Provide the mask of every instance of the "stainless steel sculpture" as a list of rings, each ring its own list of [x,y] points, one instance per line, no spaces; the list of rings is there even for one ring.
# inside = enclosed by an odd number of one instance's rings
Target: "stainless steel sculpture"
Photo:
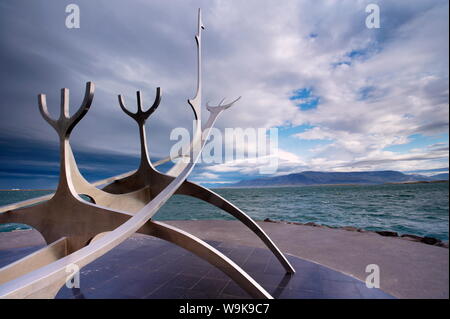
[[[150,160],[146,144],[145,122],[161,103],[161,91],[158,87],[153,105],[144,112],[141,93],[137,92],[137,113],[132,113],[126,108],[123,96],[119,95],[119,105],[126,114],[136,121],[139,131],[141,150],[141,161],[137,170],[89,184],[79,172],[69,141],[70,135],[77,124],[87,113],[93,101],[95,87],[92,82],[87,82],[85,96],[81,106],[73,116],[69,117],[69,89],[61,89],[61,115],[56,121],[48,114],[45,94],[38,95],[39,108],[42,116],[58,133],[60,144],[60,178],[56,193],[5,206],[0,208],[0,223],[16,222],[30,225],[41,233],[49,245],[36,252],[0,269],[0,298],[53,298],[66,280],[66,267],[74,263],[81,268],[107,252],[136,232],[161,238],[184,248],[204,259],[224,272],[252,296],[256,298],[272,298],[270,294],[234,262],[199,238],[174,227],[151,219],[161,206],[174,194],[188,195],[215,205],[240,220],[261,239],[277,258],[289,274],[296,272],[286,258],[260,227],[248,216],[234,205],[210,190],[187,180],[208,138],[210,130],[221,113],[234,104],[239,98],[224,106],[223,101],[217,106],[206,105],[210,115],[205,124],[201,123],[202,86],[201,75],[201,33],[203,26],[199,9],[197,33],[195,37],[197,46],[197,86],[195,98],[188,100],[195,117],[195,132],[189,147],[189,153],[181,156],[190,157],[190,161],[178,161],[165,175],[154,168],[173,159],[169,157],[154,164]],[[92,204],[84,200],[78,194],[88,195],[92,200]],[[96,186],[107,184],[102,190]]]

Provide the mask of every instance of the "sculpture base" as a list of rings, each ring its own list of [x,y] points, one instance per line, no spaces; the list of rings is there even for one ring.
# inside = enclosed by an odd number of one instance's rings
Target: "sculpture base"
[[[219,270],[187,251],[169,243],[155,238],[136,234],[114,249],[82,269],[80,279],[80,289],[71,289],[63,287],[55,298],[129,298],[174,299],[182,298],[195,299],[205,299],[218,298],[222,299],[249,298],[251,297]],[[275,298],[305,298],[309,299],[326,298],[393,298],[379,289],[368,289],[363,282],[320,265],[292,256],[287,257],[298,272],[290,277],[269,251],[265,249],[219,242],[209,241],[211,245],[224,253],[241,266]]]

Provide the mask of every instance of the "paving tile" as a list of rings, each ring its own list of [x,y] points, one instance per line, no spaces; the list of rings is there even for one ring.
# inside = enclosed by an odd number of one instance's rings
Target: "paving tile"
[[[354,282],[339,281],[323,280],[322,282],[323,292],[323,298],[328,299],[361,299],[362,297],[359,291]]]
[[[283,295],[285,292],[290,290],[288,287],[284,286],[264,286],[264,287],[268,293],[272,295],[273,298],[279,299],[281,295]]]
[[[228,295],[231,296],[235,296],[241,299],[248,299],[252,297],[244,290],[233,281],[230,280],[226,285],[222,291],[219,297]]]
[[[269,261],[267,263],[264,270],[264,273],[275,274],[284,273],[286,272],[284,268],[279,261],[275,257],[271,257]]]
[[[189,253],[183,257],[183,262],[188,263],[186,264],[197,265],[202,266],[209,265],[209,263],[196,255],[191,253]]]
[[[254,249],[252,253],[250,255],[248,261],[256,261],[256,262],[265,264],[273,257],[273,253],[270,251],[266,249],[262,249],[256,248],[258,249]]]
[[[123,292],[119,291],[105,291],[107,292],[98,293],[86,296],[85,299],[137,299],[140,298],[134,295],[129,295]]]
[[[340,281],[349,282],[355,282],[356,279],[350,276],[325,267],[320,267],[319,272],[321,276],[324,280]]]
[[[233,253],[232,251],[225,255],[241,268],[244,268],[244,265],[247,260],[249,256],[245,253],[241,252],[235,252]]]
[[[218,299],[219,297],[219,293],[215,291],[211,290],[202,290],[194,289],[190,289],[185,291],[185,293],[183,297],[185,299]]]
[[[275,298],[284,299],[319,299],[323,298],[323,296],[320,292],[316,291],[312,291],[304,289],[296,290],[290,289],[286,289],[278,296],[274,296]]]
[[[297,258],[293,260],[290,260],[291,264],[297,272],[310,271],[317,271],[317,273],[322,266],[312,262],[300,259],[301,258]]]
[[[149,269],[153,271],[157,271],[159,270],[171,272],[176,274],[176,273],[180,272],[180,269],[175,266],[178,264],[182,264],[186,263],[182,257],[180,256],[173,255],[167,254],[162,254],[161,256],[146,261],[145,263],[141,264],[141,268]]]
[[[227,275],[218,268],[214,266],[211,266],[211,267],[205,275],[205,277],[215,279],[225,280],[229,280],[230,279],[228,275]]]
[[[244,262],[251,256],[255,249],[256,248],[250,247],[233,247],[229,252],[229,256],[233,258],[244,258],[243,262]]]
[[[243,296],[234,295],[224,294],[220,294],[218,298],[219,299],[248,299],[251,297],[245,298],[241,297]]]
[[[207,240],[206,242],[210,245],[217,249],[222,243],[218,241]]]
[[[82,288],[80,287],[75,293],[74,298],[68,298],[71,299],[93,299],[95,296],[97,292],[98,295],[98,292],[94,289],[96,288]]]
[[[192,288],[202,279],[198,276],[183,274],[182,273],[177,275],[177,276],[170,280],[165,284],[165,286],[175,288],[191,289]]]
[[[75,295],[76,296],[80,294],[80,289],[72,289],[68,288],[65,286],[63,286],[59,291],[56,296],[56,299],[75,299]]]
[[[223,280],[213,279],[204,277],[196,283],[190,290],[192,290],[207,291],[217,295],[218,294],[224,289],[228,282],[228,280]]]
[[[193,275],[201,277],[205,276],[214,266],[211,265],[207,263],[206,264],[198,265],[185,264],[183,267],[183,269],[180,273],[180,274]]]
[[[243,246],[241,245],[236,243],[226,242],[221,242],[218,247],[229,248],[238,248]]]
[[[300,289],[312,290],[317,291],[322,291],[322,279],[317,272],[306,271],[302,272],[299,271],[295,274],[290,276],[290,278],[286,284],[286,286],[290,288],[295,290]]]
[[[82,269],[80,272],[80,286],[87,287],[94,287],[100,284],[109,280],[119,272],[112,270],[111,268],[104,266],[106,267],[90,267],[87,269]]]
[[[242,266],[243,269],[248,272],[254,272],[264,273],[265,270],[268,263],[270,259],[268,257],[260,258],[255,258],[252,254],[245,262]]]
[[[216,247],[215,247],[217,250],[228,257],[229,257],[229,254],[232,249],[232,248]]]
[[[148,295],[144,296],[143,299],[184,299],[186,294],[186,289],[167,286],[162,286],[154,291]]]
[[[370,288],[366,287],[365,283],[361,282],[362,283],[356,283],[355,285],[363,298],[366,299],[395,299],[394,297],[385,293],[381,290],[376,288]]]
[[[283,272],[277,274],[259,273],[254,273],[250,272],[249,275],[261,285],[264,287],[268,286],[275,287],[285,287],[292,278],[291,276],[287,275]]]
[[[132,296],[136,298],[140,298],[147,295],[151,293],[166,283],[169,279],[164,277],[160,277],[158,273],[155,273],[155,276],[150,278],[151,277],[142,278],[141,280],[128,282],[128,284],[124,286],[121,285],[121,289],[124,294]],[[105,286],[102,287],[105,288]]]
[[[139,236],[127,240],[103,256],[81,269],[80,289],[61,288],[56,297],[67,299],[140,298],[190,298],[194,299],[215,298],[233,299],[251,298],[249,294],[242,289],[224,273],[204,260],[182,248],[156,238]],[[223,253],[239,265],[264,288],[276,298],[296,299],[339,298],[360,298],[377,299],[394,298],[379,289],[368,289],[363,282],[346,275],[319,265],[287,254],[288,259],[296,270],[295,275],[286,275],[285,270],[269,249],[246,247],[234,244],[209,241],[208,243]],[[28,248],[0,251],[0,265],[16,260],[41,247],[28,247]]]
[[[42,246],[31,246],[33,247],[13,248],[15,249],[5,250],[0,250],[0,268],[5,266],[18,260],[44,247]]]

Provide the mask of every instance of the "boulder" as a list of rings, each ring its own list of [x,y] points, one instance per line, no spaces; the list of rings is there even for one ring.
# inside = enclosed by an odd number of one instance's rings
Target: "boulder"
[[[398,233],[397,232],[389,231],[377,231],[375,232],[382,236],[394,237],[398,237]]]
[[[415,235],[409,234],[405,234],[401,235],[401,238],[407,240],[418,242],[421,242],[423,238],[423,237]]]
[[[435,245],[441,242],[440,240],[432,237],[425,237],[427,236],[423,237],[421,241],[424,243],[432,245]]]
[[[444,248],[449,248],[449,244],[445,242],[440,241],[439,243],[435,244],[435,246],[443,247]]]
[[[321,226],[313,222],[308,222],[303,225],[316,227]]]

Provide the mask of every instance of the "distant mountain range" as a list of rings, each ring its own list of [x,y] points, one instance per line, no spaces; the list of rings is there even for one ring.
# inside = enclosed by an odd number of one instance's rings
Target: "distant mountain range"
[[[431,176],[427,176],[415,174],[406,174],[396,171],[377,171],[355,172],[328,172],[307,171],[303,172],[273,177],[267,177],[248,180],[244,180],[229,186],[234,187],[258,187],[281,186],[306,185],[355,184],[374,184],[397,183],[420,182],[429,182],[449,179],[449,173],[438,174]]]

